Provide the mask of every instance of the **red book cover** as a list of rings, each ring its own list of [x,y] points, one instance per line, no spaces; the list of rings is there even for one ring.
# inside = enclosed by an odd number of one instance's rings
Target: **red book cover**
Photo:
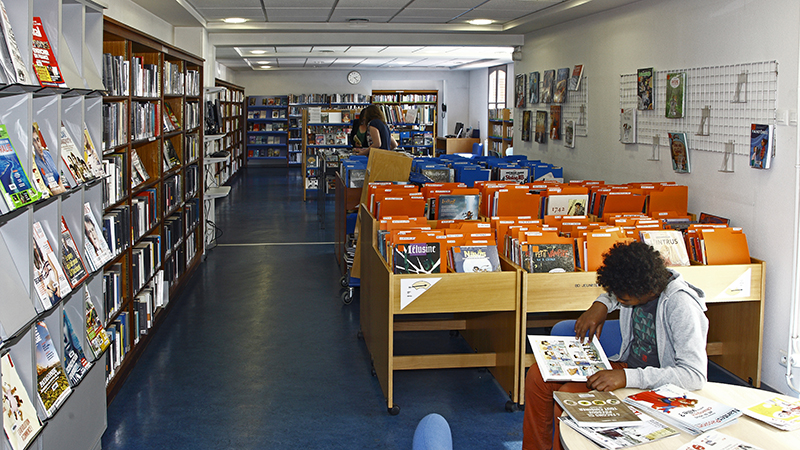
[[[33,17],[33,23],[32,32],[33,38],[32,42],[33,46],[33,67],[41,86],[46,87],[67,87],[59,69],[56,59],[51,47],[40,18],[38,17]]]

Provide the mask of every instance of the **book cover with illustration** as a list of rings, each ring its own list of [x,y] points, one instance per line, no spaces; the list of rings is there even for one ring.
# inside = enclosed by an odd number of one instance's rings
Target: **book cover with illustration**
[[[561,105],[550,105],[550,112],[549,137],[553,140],[561,140]]]
[[[532,106],[539,103],[540,99],[540,72],[531,72],[529,75],[529,80],[528,105]]]
[[[771,164],[772,155],[774,147],[774,126],[766,124],[751,124],[750,137],[750,148],[749,152],[750,160],[750,167],[757,169],[769,169]]]
[[[73,289],[88,277],[86,266],[63,216],[62,215],[60,230],[62,249],[62,265],[64,269],[66,277]]]
[[[654,72],[654,68],[643,68],[637,70],[637,86],[638,108],[640,110],[654,110],[654,104]]]
[[[531,141],[531,110],[524,110],[522,113],[522,128],[521,139],[524,141]]]
[[[547,203],[545,213],[545,215],[562,215],[579,216],[586,215],[586,206],[588,203],[588,194],[556,194],[547,196]]]
[[[603,448],[614,450],[645,444],[667,437],[678,435],[679,431],[665,425],[653,418],[629,406],[632,412],[641,419],[637,425],[627,426],[614,426],[590,428],[580,426],[568,415],[564,415],[558,418],[565,424]]]
[[[84,159],[83,154],[76,146],[69,134],[66,128],[62,123],[60,130],[61,148],[61,154],[62,160],[68,169],[74,181],[74,185],[78,185],[94,179],[95,177]]]
[[[582,427],[634,426],[640,425],[642,421],[624,402],[611,392],[592,391],[588,392],[575,392],[555,391],[552,396],[559,405],[573,420],[576,424]]]
[[[748,416],[766,423],[785,431],[791,431],[800,428],[800,400],[779,397],[775,397],[766,401],[758,403],[744,410],[743,413]]]
[[[677,72],[675,73],[668,73],[666,77],[666,118],[682,118],[684,115],[685,89],[686,81],[686,72]]]
[[[456,195],[444,194],[439,196],[437,204],[437,214],[436,216],[438,220],[477,220],[479,212],[480,195]]]
[[[88,346],[94,359],[97,360],[108,347],[111,344],[107,333],[92,302],[88,291],[85,291],[84,297],[85,327]]]
[[[572,73],[569,80],[569,85],[568,90],[575,91],[579,90],[583,72],[583,64],[573,66]]]
[[[524,108],[526,105],[526,74],[519,74],[515,76],[515,107],[520,108]]]
[[[568,148],[574,148],[575,144],[575,120],[564,120],[564,146]]]
[[[5,125],[0,125],[0,188],[8,210],[12,210],[34,202],[41,198],[41,193],[37,191],[28,177],[14,148]]]
[[[394,246],[392,262],[393,264],[393,272],[396,274],[429,274],[441,272],[441,263],[440,244],[437,242],[433,243],[421,243],[399,244]]]
[[[63,317],[64,358],[64,365],[67,376],[72,386],[77,385],[86,373],[90,365],[86,358],[79,340],[65,311],[64,310]]]
[[[547,112],[540,110],[536,112],[536,122],[534,130],[534,141],[538,143],[547,143]]]
[[[34,71],[42,87],[68,87],[63,78],[40,17],[33,17],[32,28],[32,45],[33,65]]]
[[[670,151],[673,169],[677,173],[690,173],[691,169],[688,149],[688,145],[686,133],[674,133],[668,133],[670,144]]]
[[[516,167],[512,168],[498,167],[496,170],[496,178],[492,178],[498,181],[510,181],[521,184],[528,182],[529,174],[529,169],[526,167]]]
[[[622,108],[620,115],[620,142],[626,144],[632,144],[636,143],[637,135],[637,126],[636,122],[637,116],[637,110],[634,108]]]
[[[48,310],[55,305],[72,290],[63,269],[48,240],[40,223],[34,221],[33,228],[33,236],[35,245],[33,250],[34,282],[35,289],[43,307]]]
[[[557,70],[555,81],[553,93],[553,103],[563,103],[566,101],[567,91],[567,86],[569,81],[570,69],[568,68],[562,68]]]
[[[683,235],[680,231],[674,230],[641,230],[640,235],[641,241],[646,243],[658,251],[664,260],[667,266],[690,266],[690,261]]]
[[[601,370],[610,370],[611,366],[596,335],[590,340],[584,339],[583,343],[574,337],[560,336],[528,335],[528,339],[538,366],[544,381],[562,381],[585,382],[589,376]]]
[[[67,377],[57,353],[50,333],[45,323],[41,321],[35,324],[34,331],[36,348],[37,384],[37,390],[39,398],[48,417],[51,417],[70,394],[72,390]]]
[[[0,372],[2,380],[2,405],[3,425],[5,433],[13,450],[24,450],[36,437],[42,428],[42,424],[39,419],[31,399],[20,378],[10,353],[6,353],[1,357]]]
[[[83,128],[84,158],[91,174],[93,175],[93,178],[103,178],[105,174],[102,163],[87,127],[84,122]]]
[[[690,434],[696,435],[706,431],[721,427],[734,421],[743,413],[738,409],[709,399],[671,384],[667,384],[660,387],[628,396],[624,401],[661,420]]]
[[[92,212],[90,204],[88,202],[84,204],[84,231],[86,240],[85,243],[85,250],[91,271],[101,269],[104,264],[110,260],[113,256],[107,241],[103,236],[102,232]]]
[[[556,74],[554,69],[544,71],[542,79],[541,92],[540,99],[542,103],[553,103],[553,96],[555,85],[555,76]]]
[[[458,273],[493,272],[501,271],[499,257],[496,245],[490,245],[486,246],[455,246],[451,248],[453,270]]]
[[[530,244],[528,248],[527,256],[528,260],[527,267],[529,272],[536,273],[575,272],[575,263],[574,248],[572,244]]]

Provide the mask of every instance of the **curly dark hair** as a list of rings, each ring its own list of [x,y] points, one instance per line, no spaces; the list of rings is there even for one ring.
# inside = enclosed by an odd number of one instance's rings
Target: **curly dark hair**
[[[609,293],[614,294],[620,294],[633,297],[643,297],[655,294],[660,294],[666,287],[672,276],[659,252],[654,249],[648,244],[637,241],[615,243],[603,256],[603,265],[597,269],[597,283]]]

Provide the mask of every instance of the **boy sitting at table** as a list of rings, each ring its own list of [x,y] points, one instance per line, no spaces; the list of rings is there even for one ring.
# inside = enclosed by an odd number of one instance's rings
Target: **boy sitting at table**
[[[704,292],[684,280],[681,275],[667,268],[660,254],[647,244],[635,241],[626,243],[617,243],[603,255],[603,265],[597,269],[597,283],[605,290],[577,320],[575,326],[575,337],[600,335],[608,313],[619,309],[622,341],[616,360],[612,362],[612,370],[604,370],[591,375],[585,383],[544,382],[538,368],[532,366],[526,376],[524,421],[523,426],[523,450],[538,450],[561,449],[558,427],[554,425],[562,412],[553,398],[553,391],[586,392],[590,390],[611,391],[620,388],[653,389],[669,382],[688,390],[696,390],[703,387],[707,378],[706,342],[708,327]],[[606,349],[611,353],[617,349]]]

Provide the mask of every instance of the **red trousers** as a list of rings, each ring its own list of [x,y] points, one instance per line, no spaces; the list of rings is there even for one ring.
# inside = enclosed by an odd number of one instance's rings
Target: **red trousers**
[[[578,392],[589,392],[585,383],[570,382],[572,383],[545,382],[542,377],[537,365],[533,364],[528,371],[526,378],[523,431],[523,450],[562,450],[558,427],[553,425],[561,414],[562,410],[554,400],[553,391]],[[613,369],[622,369],[628,366],[624,363],[612,362]]]

